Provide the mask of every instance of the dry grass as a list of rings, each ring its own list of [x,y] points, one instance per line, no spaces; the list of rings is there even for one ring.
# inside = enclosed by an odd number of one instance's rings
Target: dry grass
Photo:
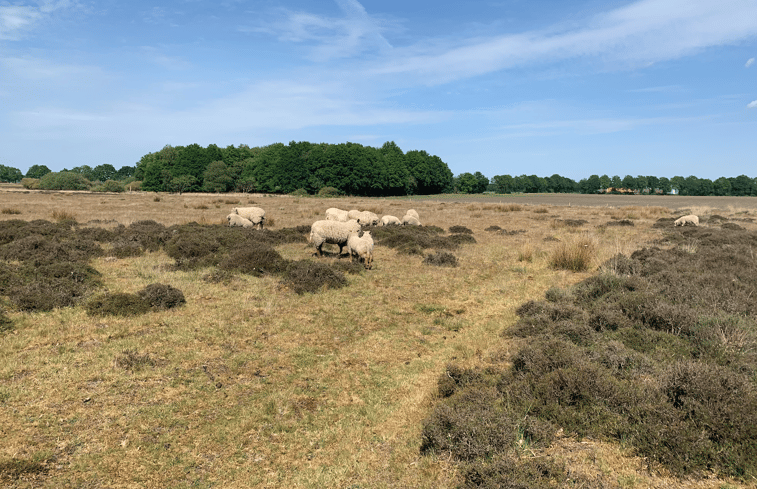
[[[156,282],[182,290],[187,302],[183,307],[134,317],[90,317],[82,306],[32,314],[5,310],[15,327],[0,334],[0,426],[4,427],[0,455],[0,480],[6,487],[362,487],[450,488],[459,485],[460,473],[448,460],[419,454],[421,425],[435,404],[438,377],[451,360],[463,366],[483,366],[513,345],[498,333],[516,321],[515,308],[553,286],[566,287],[590,276],[594,270],[576,273],[550,268],[549,258],[560,245],[576,237],[573,228],[553,228],[541,215],[495,206],[416,199],[303,198],[232,195],[205,210],[197,208],[210,197],[190,194],[132,194],[110,195],[0,192],[0,206],[23,205],[25,220],[48,219],[63,205],[82,225],[110,227],[151,219],[165,225],[192,223],[222,224],[231,207],[249,202],[267,209],[267,225],[278,229],[312,224],[328,207],[355,208],[398,214],[416,208],[424,225],[469,227],[477,241],[454,250],[457,268],[424,265],[423,256],[401,255],[386,246],[374,247],[374,270],[346,276],[350,284],[342,289],[301,295],[282,289],[277,277],[240,275],[218,281],[204,280],[214,269],[174,271],[173,262],[162,250],[126,259],[98,258],[92,261],[109,292],[133,294]],[[590,207],[549,207],[563,219],[583,219],[593,245],[592,264],[601,263],[619,251],[630,252],[660,235],[652,226],[656,219],[639,215],[633,228],[616,227],[594,232],[608,217]],[[592,446],[593,462],[575,461],[634,478],[634,488],[654,487],[657,482],[616,447]],[[295,242],[276,248],[284,259],[309,259],[313,249]],[[512,235],[483,231],[493,225],[528,232]],[[555,456],[574,462],[557,446]],[[530,247],[530,260],[520,259]]]

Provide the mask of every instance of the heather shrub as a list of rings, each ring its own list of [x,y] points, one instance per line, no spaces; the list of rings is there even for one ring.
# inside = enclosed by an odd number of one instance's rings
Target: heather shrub
[[[175,308],[186,303],[184,295],[180,290],[169,285],[155,283],[147,286],[136,294],[141,299],[154,310],[163,310]]]
[[[473,234],[472,230],[464,226],[458,225],[456,225],[449,228],[449,232],[452,234]]]
[[[427,255],[423,261],[424,264],[442,267],[456,267],[458,264],[458,260],[453,254],[445,252],[439,252]]]
[[[150,310],[150,305],[136,294],[128,293],[107,293],[94,297],[85,304],[85,308],[88,314],[94,316],[133,316],[145,314]]]
[[[290,262],[283,273],[282,285],[292,290],[298,294],[311,293],[315,293],[325,289],[335,289],[344,287],[348,283],[342,272],[334,269],[326,264],[310,260],[301,260]]]

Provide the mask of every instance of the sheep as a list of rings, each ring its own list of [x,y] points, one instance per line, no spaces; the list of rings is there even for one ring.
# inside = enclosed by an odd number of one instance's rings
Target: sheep
[[[695,225],[693,226],[698,226],[699,222],[698,216],[694,215],[685,215],[674,221],[674,226],[684,226],[690,224]]]
[[[355,210],[354,209],[349,211],[348,210],[348,215],[349,219],[351,219],[358,220],[360,216],[361,211]]]
[[[254,226],[253,222],[237,214],[233,213],[227,216],[227,220],[230,227],[236,226],[246,228],[250,228]]]
[[[368,211],[362,211],[357,219],[361,226],[373,226],[377,225],[380,221],[379,217],[375,213]]]
[[[336,208],[330,208],[325,211],[326,220],[330,220],[343,222],[347,222],[349,219],[348,215],[348,211],[346,211]]]
[[[396,225],[401,225],[402,223],[399,218],[390,215],[386,215],[381,218],[381,222],[383,226]]]
[[[263,229],[263,226],[265,218],[265,212],[262,208],[256,207],[236,207],[232,209],[232,213],[237,214],[251,221],[259,229]]]
[[[402,225],[409,225],[420,226],[421,224],[419,220],[415,217],[411,215],[407,214],[402,218]]]
[[[351,257],[351,261],[354,262],[355,255],[358,257],[358,261],[362,260],[366,269],[372,269],[373,253],[372,255],[374,243],[370,231],[365,231],[361,238],[357,232],[349,234],[347,243],[348,253]]]
[[[357,220],[353,219],[345,222],[326,220],[319,220],[312,224],[308,242],[313,243],[316,248],[318,256],[322,256],[322,246],[324,243],[337,244],[339,247],[339,254],[341,255],[344,247],[347,243],[350,234],[354,232],[359,232],[361,228]]]
[[[409,209],[406,213],[406,215],[409,215],[415,217],[419,222],[420,220],[419,215],[416,210],[412,209]]]

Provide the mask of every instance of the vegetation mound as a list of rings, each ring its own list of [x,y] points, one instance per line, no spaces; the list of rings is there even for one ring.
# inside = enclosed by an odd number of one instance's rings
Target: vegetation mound
[[[525,446],[531,451],[548,447],[559,433],[616,442],[632,447],[652,468],[660,466],[678,476],[707,477],[710,472],[747,481],[757,476],[757,321],[757,259],[752,251],[757,243],[757,233],[740,230],[671,227],[664,247],[649,247],[627,256],[618,255],[603,265],[600,273],[568,289],[550,288],[543,301],[531,301],[518,308],[520,320],[502,333],[521,346],[503,357],[501,366],[478,370],[449,365],[439,381],[439,402],[423,425],[421,453],[445,453],[463,465],[464,487],[510,487],[513,480],[531,480],[522,487],[560,485],[567,479],[565,468],[553,463],[533,473],[541,458],[520,457]]]

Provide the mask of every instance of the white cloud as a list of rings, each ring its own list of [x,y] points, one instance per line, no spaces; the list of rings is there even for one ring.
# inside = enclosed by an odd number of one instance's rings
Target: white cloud
[[[755,100],[751,102],[747,105],[747,108],[753,109],[751,108],[757,108],[757,100]]]
[[[745,62],[745,67],[747,68],[751,66],[755,61],[755,57],[748,59],[746,63]]]
[[[582,58],[601,60],[611,66],[636,66],[687,56],[706,48],[735,43],[757,35],[757,3],[753,0],[725,0],[721,2],[706,0],[641,0],[630,5],[595,16],[577,27],[528,32],[455,42],[440,40],[433,44],[419,45],[393,50],[392,57],[374,69],[376,74],[414,74],[427,77],[434,84],[520,66],[543,63],[549,61]]]
[[[74,7],[77,5],[69,0],[50,1],[35,2],[35,5],[0,5],[0,40],[15,40],[19,39],[24,31],[31,29],[58,10]]]

